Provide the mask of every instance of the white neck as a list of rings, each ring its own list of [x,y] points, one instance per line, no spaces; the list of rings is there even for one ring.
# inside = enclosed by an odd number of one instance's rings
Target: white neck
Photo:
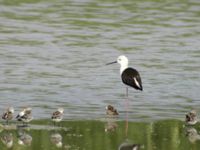
[[[128,64],[121,64],[120,70],[120,74],[122,74],[124,70],[128,68]]]

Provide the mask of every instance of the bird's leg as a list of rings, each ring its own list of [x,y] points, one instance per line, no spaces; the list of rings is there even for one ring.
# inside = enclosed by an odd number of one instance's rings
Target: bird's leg
[[[126,96],[128,99],[128,87],[126,87]]]
[[[128,128],[128,104],[129,106],[128,101],[128,87],[126,87],[126,96],[125,103],[126,107],[125,105],[126,109],[126,120],[125,133],[125,134],[127,138]]]

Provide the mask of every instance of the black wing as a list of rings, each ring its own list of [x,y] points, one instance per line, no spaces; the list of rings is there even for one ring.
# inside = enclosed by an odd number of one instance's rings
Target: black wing
[[[142,83],[139,72],[135,69],[133,68],[128,68],[124,70],[121,76],[123,83],[134,88],[138,90],[142,90],[141,91],[143,90]]]

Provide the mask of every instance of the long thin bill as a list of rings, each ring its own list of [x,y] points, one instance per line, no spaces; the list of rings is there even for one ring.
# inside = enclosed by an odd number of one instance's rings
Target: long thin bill
[[[108,65],[113,64],[118,62],[116,61],[112,62],[105,64]]]

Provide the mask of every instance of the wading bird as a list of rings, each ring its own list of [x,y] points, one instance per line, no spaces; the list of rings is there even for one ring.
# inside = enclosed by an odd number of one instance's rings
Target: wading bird
[[[119,115],[117,111],[118,110],[113,107],[114,106],[108,105],[106,108],[106,114],[109,115]]]
[[[143,90],[142,81],[139,73],[136,69],[129,67],[128,66],[128,58],[126,56],[122,55],[118,57],[116,61],[105,64],[108,65],[116,63],[119,63],[120,65],[120,73],[122,81],[126,86],[127,84],[126,89],[126,95],[127,99],[126,104],[126,110],[128,110],[128,86],[129,86],[136,89],[137,90],[141,90],[141,91]],[[127,136],[128,128],[128,111],[126,111],[126,134]]]
[[[16,117],[16,118],[18,121],[22,121],[24,126],[24,123],[26,123],[26,127],[27,126],[29,122],[33,119],[32,115],[31,111],[32,113],[32,109],[29,107],[27,107],[23,109]]]
[[[11,120],[13,117],[14,112],[14,108],[13,107],[9,107],[9,109],[8,107],[4,113],[3,112],[2,119],[6,120],[7,126],[10,119]]]
[[[56,122],[60,122],[63,118],[64,109],[62,108],[58,108],[57,111],[53,112],[53,113],[51,118],[54,123],[54,126]]]
[[[117,58],[117,61],[112,62],[105,64],[108,65],[116,63],[119,63],[120,65],[120,73],[122,81],[125,85],[128,85],[126,88],[126,96],[128,96],[128,87],[129,86],[135,88],[137,90],[141,90],[142,92],[143,88],[142,85],[142,81],[139,73],[136,69],[128,67],[128,58],[126,56],[122,55]]]

